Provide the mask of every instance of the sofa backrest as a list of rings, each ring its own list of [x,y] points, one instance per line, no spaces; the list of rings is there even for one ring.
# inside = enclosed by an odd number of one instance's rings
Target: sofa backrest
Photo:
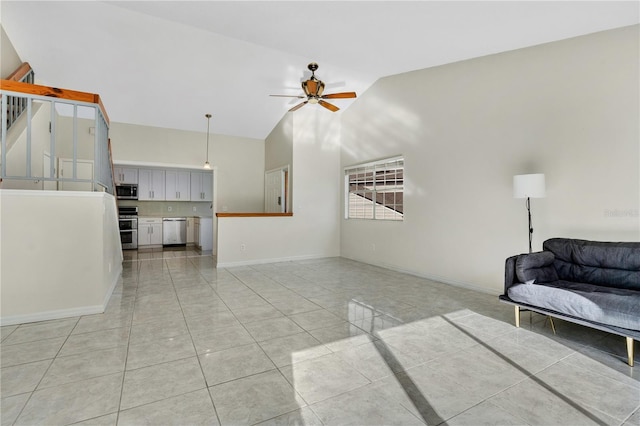
[[[602,242],[561,238],[553,238],[543,242],[543,249],[551,252],[555,255],[554,266],[561,280],[594,284],[612,287],[640,290],[640,242]]]

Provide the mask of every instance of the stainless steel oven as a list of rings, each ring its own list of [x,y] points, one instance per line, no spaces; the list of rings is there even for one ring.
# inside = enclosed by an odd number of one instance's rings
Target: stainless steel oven
[[[137,228],[133,230],[127,231],[120,230],[120,236],[122,245],[122,249],[137,249],[138,245],[138,233]]]
[[[137,249],[138,245],[138,207],[119,207],[119,224],[120,236],[123,249]]]

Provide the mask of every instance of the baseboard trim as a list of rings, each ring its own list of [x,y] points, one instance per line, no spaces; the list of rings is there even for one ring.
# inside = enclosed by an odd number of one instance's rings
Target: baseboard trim
[[[117,273],[114,273],[113,277],[113,281],[110,286],[110,287],[104,297],[102,306],[103,306],[102,312],[104,312],[109,301],[113,293],[113,292],[118,284],[123,270],[122,263],[118,263],[118,268]]]
[[[426,274],[419,272],[398,267],[394,265],[382,263],[372,263],[368,261],[354,257],[342,256],[341,257],[366,264],[379,267],[406,274],[453,286],[497,296],[501,293],[495,292],[490,290],[470,283],[454,280],[444,277],[431,274]]]
[[[39,312],[31,314],[18,315],[0,318],[0,325],[2,326],[36,322],[88,315],[96,314],[104,312],[104,307],[101,305],[93,305],[67,309]]]
[[[331,257],[335,257],[336,256],[320,255],[306,255],[302,256],[296,256],[277,258],[263,259],[259,259],[243,261],[227,262],[217,263],[217,268],[228,268],[244,266],[249,266],[253,265],[274,263],[305,260],[319,259]]]

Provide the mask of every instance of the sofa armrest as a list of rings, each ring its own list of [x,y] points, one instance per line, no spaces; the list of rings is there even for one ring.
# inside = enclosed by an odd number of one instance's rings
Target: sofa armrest
[[[555,257],[553,253],[548,251],[541,251],[517,256],[515,263],[515,273],[517,281],[524,283],[547,283],[557,281],[559,278],[554,266]]]
[[[517,256],[512,256],[506,259],[505,264],[505,278],[504,293],[506,296],[508,288],[518,283],[517,277],[515,271],[516,259],[519,257]]]

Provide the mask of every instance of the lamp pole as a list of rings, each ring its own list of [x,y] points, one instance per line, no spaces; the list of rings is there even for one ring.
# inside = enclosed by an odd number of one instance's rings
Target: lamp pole
[[[528,223],[529,237],[528,235],[529,241],[529,253],[532,253],[532,236],[533,232],[530,205],[530,197],[527,197],[526,204],[527,209],[528,213]]]
[[[513,178],[513,191],[514,198],[525,198],[528,217],[528,243],[529,253],[532,253],[532,236],[533,232],[531,212],[531,198],[542,198],[546,196],[545,182],[545,178],[544,174],[526,174],[524,175],[515,175]]]

